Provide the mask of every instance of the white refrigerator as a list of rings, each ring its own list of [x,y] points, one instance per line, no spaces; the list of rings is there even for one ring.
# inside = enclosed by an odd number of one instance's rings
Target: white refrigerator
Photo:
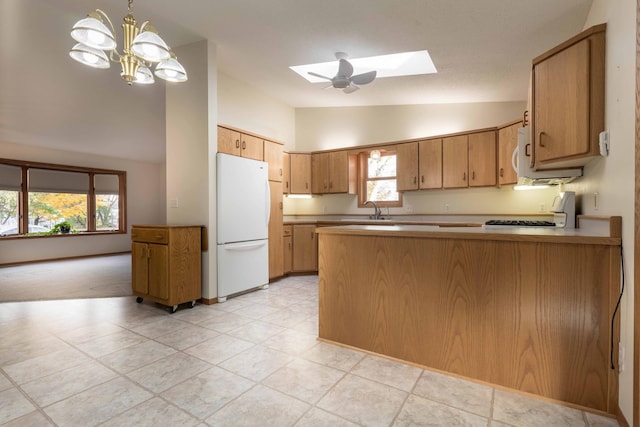
[[[228,296],[259,287],[268,286],[268,227],[270,212],[270,196],[268,178],[268,163],[221,153],[217,153],[217,267],[218,301],[223,303]]]

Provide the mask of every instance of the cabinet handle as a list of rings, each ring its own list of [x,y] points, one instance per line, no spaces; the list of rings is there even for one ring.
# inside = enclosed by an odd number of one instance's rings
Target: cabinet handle
[[[414,176],[414,178],[413,183],[416,184],[417,182],[417,176]]]
[[[280,202],[279,205],[280,210],[284,209],[283,208],[283,202]]]
[[[499,171],[499,175],[500,177],[504,177],[504,168],[500,168]]]
[[[544,132],[540,132],[539,135],[539,146],[541,147],[545,147],[546,145],[544,143],[543,138]]]
[[[466,181],[466,172],[463,172],[463,181]]]
[[[243,141],[242,144],[242,148],[243,150],[246,149],[246,141]]]
[[[235,147],[237,148],[241,147],[240,146],[239,140],[236,140],[235,143]]]
[[[309,187],[309,186],[308,182],[305,182],[305,189],[308,189]]]
[[[283,174],[283,170],[281,167],[279,171],[280,176],[284,175]]]
[[[314,233],[312,230],[311,235],[311,239],[314,239]]]
[[[424,183],[424,175],[422,175],[421,178],[421,183]]]
[[[475,180],[475,171],[472,171],[472,178],[470,179]]]
[[[288,190],[289,186],[289,182],[286,182],[285,184],[285,188],[287,188]]]

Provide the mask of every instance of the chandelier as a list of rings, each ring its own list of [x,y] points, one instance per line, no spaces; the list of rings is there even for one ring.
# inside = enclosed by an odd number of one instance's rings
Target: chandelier
[[[183,82],[187,80],[187,75],[185,69],[179,62],[169,46],[164,42],[150,22],[146,20],[138,29],[135,19],[132,14],[132,6],[133,0],[128,0],[128,13],[124,18],[122,26],[124,38],[122,55],[116,50],[117,46],[114,26],[106,13],[99,9],[89,13],[87,17],[78,21],[72,28],[71,35],[78,43],[69,52],[71,58],[83,64],[96,68],[105,69],[110,67],[110,61],[121,64],[121,76],[127,83],[148,84],[154,83],[154,78],[150,69],[153,63],[157,63],[154,74],[158,77],[168,81],[177,82]],[[108,22],[110,29],[105,25],[104,20]]]

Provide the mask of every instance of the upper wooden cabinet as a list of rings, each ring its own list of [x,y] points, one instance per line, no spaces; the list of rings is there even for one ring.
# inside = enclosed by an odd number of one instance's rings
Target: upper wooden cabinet
[[[532,160],[536,169],[555,169],[561,167],[576,167],[585,165],[592,157],[599,155],[599,133],[604,130],[604,104],[605,38],[606,24],[601,24],[585,31],[533,60],[533,81]]]
[[[289,153],[290,163],[290,194],[311,194],[311,155],[302,153]]]
[[[263,144],[264,140],[260,138],[242,133],[237,131],[219,126],[218,129],[218,152],[245,157],[261,161],[264,160],[264,149]]]
[[[357,178],[356,174],[357,162],[357,155],[350,155],[346,150],[338,151],[317,153],[313,153],[311,157],[312,193],[316,194],[339,193],[344,193],[355,194],[357,186]]]
[[[499,185],[508,185],[517,183],[517,174],[512,165],[512,156],[514,151],[517,146],[518,133],[518,129],[522,127],[522,122],[518,122],[513,124],[499,128],[498,133],[498,181]]]
[[[458,136],[443,138],[442,142],[443,188],[461,188],[468,187],[468,135],[460,135]]]
[[[495,186],[497,181],[497,173],[496,164],[497,160],[496,145],[496,131],[490,131],[486,132],[474,133],[468,136],[469,187],[491,186]]]
[[[401,144],[395,146],[397,158],[397,185],[398,191],[406,191],[410,190],[442,188],[442,139],[437,139]]]
[[[283,149],[281,144],[266,140],[264,142],[264,161],[268,163],[268,180],[273,181],[282,182],[284,173],[283,166]]]
[[[283,152],[282,160],[283,164],[283,175],[282,179],[283,185],[283,194],[290,194],[290,180],[291,172],[290,157],[289,153]]]

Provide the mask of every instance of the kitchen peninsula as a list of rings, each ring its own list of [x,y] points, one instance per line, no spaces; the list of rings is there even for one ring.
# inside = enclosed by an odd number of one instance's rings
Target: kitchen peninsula
[[[494,229],[478,227],[446,227],[410,225],[383,226],[353,225],[319,228],[319,338],[469,378],[612,414],[617,410],[617,371],[611,368],[610,351],[616,361],[617,348],[611,348],[611,342],[617,343],[618,321],[615,317],[613,342],[611,335],[612,318],[620,290],[621,234],[621,217],[579,217],[580,230],[544,229]]]

